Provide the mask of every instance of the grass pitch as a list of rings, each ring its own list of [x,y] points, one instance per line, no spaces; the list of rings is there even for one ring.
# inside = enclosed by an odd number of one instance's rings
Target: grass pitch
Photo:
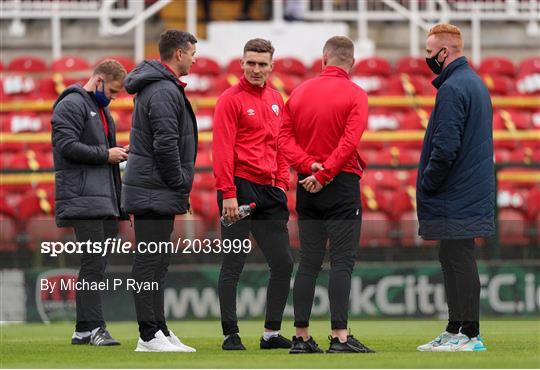
[[[240,323],[241,336],[248,351],[225,352],[221,350],[222,339],[219,321],[198,321],[170,322],[169,327],[187,344],[196,348],[198,353],[134,353],[138,334],[136,323],[130,322],[111,323],[108,328],[113,336],[122,342],[122,346],[112,347],[72,346],[69,341],[73,330],[73,323],[39,324],[16,324],[0,326],[0,367],[5,368],[467,368],[471,369],[486,368],[540,368],[540,324],[539,320],[483,321],[481,328],[488,351],[475,353],[421,353],[416,351],[416,346],[434,338],[444,327],[444,322],[412,320],[398,321],[358,321],[350,322],[353,334],[368,346],[376,350],[376,354],[345,354],[289,355],[287,350],[260,350],[258,344],[262,329],[262,321],[245,321]],[[314,321],[311,326],[313,336],[323,350],[328,348],[329,323],[324,321]],[[292,322],[284,322],[282,333],[289,338],[293,333]]]

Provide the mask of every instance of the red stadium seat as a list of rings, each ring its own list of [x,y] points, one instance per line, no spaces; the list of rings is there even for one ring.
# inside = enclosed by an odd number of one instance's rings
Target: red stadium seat
[[[0,72],[4,71],[4,64],[0,59]]]
[[[520,130],[526,130],[530,128],[530,115],[523,111],[512,109],[495,109],[493,116],[493,130],[498,130],[510,132],[516,132]],[[523,144],[516,139],[505,139],[503,140],[496,140],[494,143],[496,149],[502,148],[513,149],[518,147]]]
[[[223,75],[215,79],[214,80],[213,89],[211,90],[211,94],[217,96],[221,95],[226,89],[239,83],[241,74],[240,75],[232,74],[226,74],[228,75]]]
[[[210,75],[205,75],[194,73],[190,73],[190,74],[181,78],[183,82],[187,84],[185,91],[190,95],[199,95],[204,96],[212,94],[214,87],[214,82],[215,78]]]
[[[518,210],[509,208],[499,209],[498,218],[499,241],[504,245],[515,245],[519,246],[528,245],[529,241],[526,234],[527,224],[522,212]]]
[[[478,72],[480,75],[487,74],[494,76],[500,76],[502,75],[510,77],[515,77],[515,67],[511,60],[503,57],[485,57],[482,61],[479,67]]]
[[[51,169],[54,167],[51,152],[42,152],[38,151],[28,150],[27,151],[14,154],[6,165],[6,169],[15,170],[25,170],[36,171],[46,169]]]
[[[535,96],[540,94],[540,74],[539,70],[534,72],[522,73],[517,76],[515,86],[516,90],[519,94],[528,95],[535,95]]]
[[[509,160],[513,163],[520,163],[527,164],[536,163],[540,163],[540,150],[530,147],[524,147],[514,150],[511,154]]]
[[[359,61],[353,68],[352,75],[365,76],[372,76],[374,75],[388,77],[392,73],[392,69],[390,63],[386,59],[379,57],[371,57]]]
[[[363,89],[367,93],[370,95],[382,95],[387,88],[388,83],[386,78],[381,76],[351,76],[351,81],[355,83]]]
[[[40,118],[36,113],[29,111],[21,111],[23,112],[11,113],[8,117],[9,130],[1,130],[14,133],[23,132],[38,132],[42,130],[43,123]]]
[[[425,59],[417,57],[404,57],[397,61],[396,68],[396,72],[400,74],[404,73],[410,75],[421,75],[429,79],[433,79],[435,76],[426,64]]]
[[[368,118],[368,127],[367,127],[369,131],[382,131],[391,130],[391,131],[400,129],[401,123],[401,118],[399,114],[394,114],[390,111],[386,109],[379,109],[375,108],[370,111]]]
[[[506,148],[495,148],[494,154],[495,156],[495,162],[498,164],[510,162],[512,157],[512,151]]]
[[[390,237],[391,226],[387,216],[383,212],[377,211],[372,211],[364,209],[362,216],[362,222],[360,238],[360,248],[385,247],[392,245],[392,241]]]
[[[423,76],[413,76],[405,74],[401,74],[399,75],[390,77],[388,80],[388,84],[384,93],[388,95],[408,95],[412,96],[419,95],[434,95],[436,91],[429,79]]]
[[[48,70],[46,62],[42,58],[30,56],[25,56],[23,57],[19,57],[12,60],[9,64],[7,70],[10,72],[37,73],[35,72],[45,72]]]
[[[240,60],[242,58],[236,58],[231,60],[228,64],[226,68],[226,72],[227,74],[231,74],[237,76],[241,76],[243,75],[243,71],[241,67]]]
[[[376,159],[375,163],[385,165],[390,165],[394,166],[407,165],[417,164],[419,161],[419,151],[415,150],[402,149],[396,146],[392,146],[386,150],[379,152]]]
[[[112,59],[117,61],[125,68],[128,73],[135,68],[136,65],[132,58],[125,56],[108,56],[98,60],[95,64],[96,65],[107,59]]]
[[[406,130],[425,130],[428,125],[431,111],[423,108],[419,108],[407,111],[402,118],[402,124],[401,129]]]
[[[297,76],[297,77],[302,78],[306,75],[306,68],[303,63],[299,59],[291,57],[286,58],[278,58],[274,60],[274,72],[281,73],[281,74]]]
[[[208,76],[212,76],[217,77],[223,72],[220,66],[214,59],[207,57],[195,57],[196,62],[191,67],[190,73],[199,75]]]
[[[58,59],[53,62],[51,66],[52,71],[57,72],[67,72],[86,71],[91,69],[90,64],[86,60],[76,56],[67,56]]]
[[[283,95],[284,94],[289,95],[297,86],[301,84],[302,79],[297,76],[278,73],[273,73],[269,79],[269,86],[275,89]]]
[[[540,57],[528,57],[530,58],[523,59],[520,63],[518,69],[518,73],[521,75],[537,73],[540,73]]]
[[[514,82],[510,77],[506,76],[500,76],[488,74],[482,74],[481,77],[489,91],[493,95],[509,95],[514,93]]]
[[[215,111],[211,108],[202,108],[197,110],[195,114],[196,114],[197,123],[199,131],[211,131],[213,126],[213,111]]]
[[[310,69],[309,72],[312,76],[316,76],[320,74],[322,70],[322,58],[317,58],[312,64]]]
[[[39,96],[39,81],[34,78],[27,75],[15,74],[9,74],[4,76],[0,79],[1,89],[0,88],[3,101],[12,100],[36,100]]]

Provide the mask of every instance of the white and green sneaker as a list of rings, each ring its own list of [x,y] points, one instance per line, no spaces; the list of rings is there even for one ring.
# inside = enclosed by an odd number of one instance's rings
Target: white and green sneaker
[[[430,352],[434,351],[434,348],[445,344],[457,335],[444,331],[437,337],[433,340],[428,343],[421,345],[417,347],[417,350],[423,352]]]
[[[484,351],[488,349],[483,345],[483,340],[481,336],[479,336],[472,338],[460,333],[444,344],[433,348],[433,352],[471,352]]]

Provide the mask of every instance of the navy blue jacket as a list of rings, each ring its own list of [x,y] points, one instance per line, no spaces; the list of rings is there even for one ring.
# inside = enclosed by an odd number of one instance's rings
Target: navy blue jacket
[[[438,90],[435,103],[424,138],[417,179],[417,210],[419,222],[419,235],[426,239],[460,239],[494,235],[495,179],[493,154],[492,109],[491,100],[487,89],[476,73],[472,71],[465,57],[461,57],[449,64],[432,83]]]

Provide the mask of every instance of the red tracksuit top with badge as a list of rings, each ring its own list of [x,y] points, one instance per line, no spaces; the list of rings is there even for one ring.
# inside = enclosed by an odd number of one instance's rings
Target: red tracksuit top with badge
[[[234,184],[234,177],[236,176],[261,185],[272,185],[288,190],[289,172],[289,167],[285,159],[277,150],[279,130],[282,122],[283,100],[280,94],[275,90],[267,86],[261,87],[250,84],[243,76],[238,84],[228,89],[220,96],[215,108],[213,124],[213,140],[212,149],[214,169],[217,190],[222,192],[224,199],[236,198],[236,188]]]
[[[324,69],[320,75],[303,83],[294,90],[286,104],[282,126],[279,137],[279,148],[290,164],[298,173],[308,175],[312,173],[311,166],[315,161],[323,164],[324,170],[316,172],[315,176],[320,183],[324,185],[342,171],[358,174],[361,178],[365,164],[357,150],[362,135],[367,126],[368,112],[368,104],[367,93],[350,80],[346,71],[338,67],[329,66]]]

